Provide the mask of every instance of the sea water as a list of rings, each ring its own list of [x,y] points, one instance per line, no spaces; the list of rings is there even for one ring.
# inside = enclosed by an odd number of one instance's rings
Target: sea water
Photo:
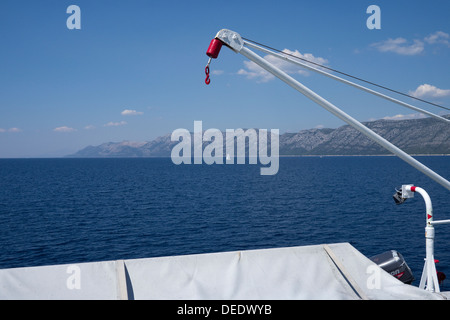
[[[412,184],[425,188],[432,200],[435,220],[450,219],[450,192],[396,157],[387,156],[375,157],[280,157],[278,174],[271,176],[259,175],[260,165],[176,165],[168,158],[50,159],[0,159],[0,268],[6,268],[178,255],[347,242],[368,257],[393,249],[401,253],[412,270],[418,286],[423,267],[425,254],[425,204],[419,193],[401,205],[396,205],[392,198],[396,188],[404,184]],[[436,268],[450,276],[450,225],[440,225],[436,227],[435,256],[439,261]],[[441,156],[417,157],[417,159],[446,178],[450,178],[450,157]],[[450,291],[449,278],[441,289]]]

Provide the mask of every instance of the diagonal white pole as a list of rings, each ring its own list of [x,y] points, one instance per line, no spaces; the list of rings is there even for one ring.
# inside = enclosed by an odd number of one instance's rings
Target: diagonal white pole
[[[450,191],[450,182],[427,167],[406,153],[362,124],[358,121],[347,114],[319,95],[288,75],[284,72],[256,54],[244,46],[240,46],[237,51],[258,65],[283,81],[287,84],[324,108],[362,133],[415,168],[423,173]]]

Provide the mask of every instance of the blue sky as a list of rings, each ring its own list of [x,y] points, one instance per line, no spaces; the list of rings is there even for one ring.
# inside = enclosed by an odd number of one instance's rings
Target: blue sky
[[[0,8],[0,157],[55,157],[73,153],[86,146],[112,141],[147,141],[181,128],[193,130],[193,120],[203,120],[203,128],[233,129],[254,127],[292,132],[317,127],[338,127],[344,123],[278,80],[267,77],[239,55],[223,47],[218,59],[211,63],[211,85],[204,85],[204,69],[208,59],[205,53],[210,41],[220,29],[227,28],[239,32],[242,36],[282,50],[287,49],[323,62],[328,66],[366,79],[450,107],[450,36],[450,1],[367,1],[361,0],[327,1],[173,1],[133,0],[127,1],[45,0],[39,1],[1,0]],[[393,117],[402,118],[415,117],[415,112],[347,87],[323,76],[291,68],[287,69],[300,81],[360,121]],[[366,25],[368,5],[377,4],[381,10],[381,30],[369,30]],[[81,8],[81,30],[69,30],[65,23],[70,16],[65,9],[73,4]],[[450,113],[408,98],[400,99],[438,114]]]

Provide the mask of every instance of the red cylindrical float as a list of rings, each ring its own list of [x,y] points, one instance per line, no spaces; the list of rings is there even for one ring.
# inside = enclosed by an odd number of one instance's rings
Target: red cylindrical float
[[[212,40],[206,53],[210,58],[216,59],[218,56],[222,46],[222,42],[216,38]]]

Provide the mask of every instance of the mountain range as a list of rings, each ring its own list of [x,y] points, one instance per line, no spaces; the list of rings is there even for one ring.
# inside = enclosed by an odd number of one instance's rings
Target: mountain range
[[[385,155],[390,153],[349,125],[345,125],[335,129],[327,128],[302,130],[296,133],[284,133],[279,136],[279,154],[283,156],[298,155]],[[366,126],[404,151],[411,154],[450,154],[450,125],[432,118],[423,118],[410,120],[379,120],[362,123]],[[170,133],[150,141],[142,142],[123,141],[119,142],[109,142],[96,146],[89,146],[67,157],[89,158],[120,157],[170,157],[172,148],[180,142],[171,140]],[[450,119],[450,115],[445,116],[445,118]],[[248,140],[246,148],[248,150]]]

